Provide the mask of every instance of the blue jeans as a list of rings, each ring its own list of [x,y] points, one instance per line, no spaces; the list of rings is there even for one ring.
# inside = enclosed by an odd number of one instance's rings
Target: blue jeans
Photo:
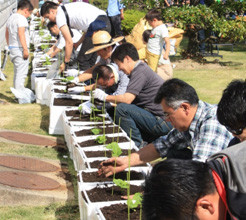
[[[120,120],[120,126],[127,134],[130,138],[130,129],[132,130],[131,135],[131,139],[135,142],[136,146],[139,146],[143,141],[147,141],[149,143],[153,141],[159,137],[167,134],[172,128],[171,124],[167,122],[158,116],[153,115],[153,114],[148,111],[133,104],[129,104],[121,103],[117,105],[116,110],[116,123],[119,124],[119,118]]]

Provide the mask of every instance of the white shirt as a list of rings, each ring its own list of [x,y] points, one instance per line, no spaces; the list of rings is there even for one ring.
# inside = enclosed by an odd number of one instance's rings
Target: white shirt
[[[29,47],[30,40],[28,28],[28,23],[26,18],[22,15],[18,13],[15,13],[11,15],[7,21],[7,26],[9,34],[9,46],[22,48],[22,45],[21,45],[18,33],[18,28],[23,27],[25,27],[25,35],[27,47]]]
[[[98,16],[102,15],[106,15],[106,13],[102,10],[90,4],[83,2],[73,2],[75,3],[70,3],[65,5],[69,18],[70,26],[72,28],[86,32],[89,26]],[[58,7],[57,11],[56,20],[59,30],[62,26],[67,24],[66,17],[61,7]]]
[[[64,48],[66,43],[65,44],[65,40],[61,32],[59,32],[59,38],[56,44],[56,47],[60,49],[63,49]],[[72,37],[73,43],[74,43],[78,42],[82,35],[79,31],[75,29],[71,29],[73,33],[73,39]],[[80,51],[81,45],[81,43],[78,48],[77,47],[76,51]]]
[[[164,39],[162,38],[169,37],[168,32],[168,30],[165,24],[162,24],[152,29],[150,37],[147,44],[147,50],[152,53],[158,55],[160,55],[162,52],[163,47],[164,43]]]

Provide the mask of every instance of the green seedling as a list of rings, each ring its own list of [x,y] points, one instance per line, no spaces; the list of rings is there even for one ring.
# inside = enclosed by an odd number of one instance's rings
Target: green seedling
[[[40,30],[39,32],[39,36],[43,36],[45,34],[44,30]]]
[[[95,135],[101,134],[100,133],[102,130],[98,128],[94,128],[90,130],[92,131],[91,132]]]
[[[122,151],[117,142],[113,142],[109,144],[106,146],[106,148],[111,150],[112,157],[119,157],[122,153]],[[116,161],[115,159],[114,166],[113,181],[115,178],[115,171],[116,165]],[[112,188],[112,196],[113,194],[113,186]]]
[[[104,144],[107,140],[106,136],[104,135],[100,136],[98,136],[95,140],[100,144]]]
[[[53,38],[49,35],[43,38],[46,40],[49,41]]]
[[[51,62],[49,58],[47,56],[45,59],[45,63],[44,61],[42,65],[44,66],[49,65],[51,65]]]
[[[142,219],[142,199],[143,201],[142,194],[140,193],[135,193],[132,199],[130,199],[128,198],[127,202],[128,208],[129,206],[131,210],[132,209],[135,211],[138,206],[140,206],[140,220]]]
[[[65,78],[62,78],[61,81],[63,82],[69,82],[75,78],[73,76],[69,76]]]

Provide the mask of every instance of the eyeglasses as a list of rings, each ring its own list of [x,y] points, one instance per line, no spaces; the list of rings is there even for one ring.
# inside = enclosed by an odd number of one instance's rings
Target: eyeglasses
[[[164,119],[168,119],[170,116],[171,115],[180,108],[180,106],[175,109],[174,110],[172,113],[165,112],[163,113],[164,115]]]
[[[235,135],[241,135],[244,129],[245,128],[233,129],[229,128],[231,127],[226,126],[226,129],[230,132]]]

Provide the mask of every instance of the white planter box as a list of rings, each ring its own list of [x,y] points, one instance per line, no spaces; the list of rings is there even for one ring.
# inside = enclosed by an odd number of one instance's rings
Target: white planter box
[[[94,219],[105,219],[103,215],[100,210],[100,208],[107,206],[114,205],[112,204],[117,204],[121,203],[122,204],[126,204],[126,200],[107,201],[103,202],[91,202],[87,192],[88,191],[96,187],[103,188],[106,186],[101,184],[98,185],[98,183],[89,183],[85,184],[81,183],[83,184],[79,184],[78,191],[79,203],[80,215],[80,219],[84,219],[82,220],[89,219],[87,220]],[[130,184],[140,186],[143,182],[144,181],[131,181]],[[108,184],[107,183],[108,187],[112,187],[115,184]],[[82,195],[82,193],[84,195],[84,199]]]
[[[64,98],[64,96],[58,96],[60,95],[54,96],[52,95],[51,99],[50,110],[50,121],[49,130],[49,134],[64,134],[63,127],[63,119],[62,115],[63,111],[69,106],[55,106],[54,104],[54,100],[57,98]],[[83,98],[88,99],[88,97],[86,97],[70,95],[71,96],[67,96],[66,98],[80,100]]]

